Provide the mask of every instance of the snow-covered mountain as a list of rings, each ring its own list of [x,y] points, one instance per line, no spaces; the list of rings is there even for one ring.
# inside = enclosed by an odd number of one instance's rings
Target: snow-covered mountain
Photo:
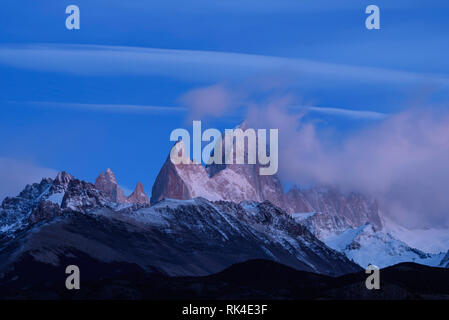
[[[349,222],[343,217],[339,216],[334,216],[321,213],[312,212],[308,213],[296,213],[292,215],[297,222],[305,226],[321,240],[330,247],[343,253],[350,259],[354,261],[363,267],[372,264],[382,267],[386,267],[403,262],[414,262],[431,266],[437,266],[441,263],[444,253],[440,252],[423,251],[401,240],[387,230],[388,226],[380,230],[369,223],[356,227],[351,226]]]
[[[396,239],[388,233],[381,231],[376,231],[374,227],[368,223],[360,227],[348,229],[339,234],[327,236],[322,240],[330,247],[341,252],[364,268],[371,264],[375,265],[382,268],[403,262],[412,262],[432,266],[439,266],[444,256],[444,253],[436,254],[425,253],[417,249],[413,248],[401,241]]]
[[[356,227],[368,222],[379,229],[383,227],[379,208],[375,200],[356,193],[343,194],[335,188],[319,186],[310,188],[306,190],[301,190],[295,186],[288,193],[284,193],[282,185],[277,175],[269,176],[259,176],[259,165],[239,164],[221,165],[213,164],[205,168],[199,164],[192,163],[190,159],[185,159],[185,163],[174,165],[168,156],[156,179],[152,192],[151,204],[166,198],[175,199],[191,199],[197,197],[202,197],[212,201],[224,200],[238,203],[242,201],[255,201],[259,202],[268,201],[290,213],[315,211],[330,216],[337,216],[344,220],[349,226]],[[171,151],[180,156],[186,156],[185,147],[183,141],[178,141]],[[339,226],[326,225],[330,228],[339,228]]]
[[[127,199],[128,204],[129,203],[140,204],[150,204],[150,201],[144,190],[144,188],[141,182],[138,182],[135,189]]]
[[[213,176],[210,177],[205,167],[199,164],[193,162],[189,159],[184,160],[182,164],[174,165],[168,156],[157,177],[152,190],[151,204],[166,198],[183,200],[201,197],[212,201],[221,200],[226,200],[238,203],[245,200],[258,201],[262,200],[248,180],[246,176],[240,175],[234,171],[229,169],[222,170]],[[178,153],[181,157],[186,154],[184,142],[178,141],[170,152]]]
[[[191,199],[197,197],[202,197],[211,201],[225,200],[237,203],[244,201],[254,201],[259,202],[268,201],[291,214],[296,222],[307,227],[315,236],[332,246],[341,241],[349,241],[349,236],[355,236],[343,247],[339,246],[333,247],[364,267],[368,262],[368,257],[375,258],[378,266],[386,266],[405,261],[413,261],[433,266],[441,263],[442,255],[439,251],[420,250],[408,241],[403,241],[399,234],[406,235],[403,228],[400,233],[398,228],[392,230],[390,222],[388,230],[381,215],[380,208],[376,200],[355,192],[344,194],[335,188],[327,186],[316,186],[305,189],[299,189],[296,185],[285,194],[278,176],[259,176],[259,165],[214,164],[204,167],[184,158],[185,164],[174,165],[168,156],[153,186],[152,203],[156,203],[162,199]],[[178,141],[171,150],[180,156],[186,156],[185,147],[182,141]],[[442,243],[445,252],[449,248]],[[449,233],[445,234],[449,240]],[[413,234],[409,233],[413,239]]]
[[[446,252],[449,247],[449,228],[445,227],[435,228],[437,227],[416,228],[410,229],[403,226],[394,221],[385,217],[384,219],[385,223],[385,231],[389,233],[396,238],[422,251],[432,253],[437,253]]]
[[[144,201],[140,202],[140,199],[135,196],[137,202],[133,203],[127,201],[125,204],[118,201],[112,201],[109,193],[105,192],[94,185],[90,183],[76,179],[71,175],[65,172],[60,172],[55,179],[45,178],[39,183],[35,183],[31,185],[27,185],[23,191],[16,197],[9,197],[5,198],[0,207],[0,232],[13,232],[31,223],[35,223],[74,211],[84,213],[94,209],[106,207],[116,210],[129,206],[138,208],[139,207],[149,205]],[[141,193],[143,189],[139,187],[136,189]]]
[[[205,167],[186,159],[183,164],[174,165],[168,156],[157,177],[152,189],[151,206],[141,183],[137,183],[135,191],[128,197],[124,195],[113,172],[109,169],[99,175],[94,184],[79,180],[64,172],[59,173],[55,179],[44,179],[39,183],[29,185],[16,197],[6,198],[0,207],[0,248],[21,248],[26,251],[8,252],[17,256],[29,253],[23,244],[32,241],[45,244],[45,248],[54,248],[55,257],[73,251],[98,257],[98,250],[107,250],[109,257],[138,264],[145,268],[149,264],[169,274],[205,274],[219,270],[244,259],[260,258],[271,259],[304,270],[328,274],[341,274],[358,269],[352,261],[364,267],[370,263],[382,267],[408,261],[435,266],[449,266],[449,257],[441,252],[423,250],[403,238],[414,238],[409,231],[384,223],[376,200],[357,193],[345,194],[333,187],[317,186],[302,190],[295,186],[285,194],[278,176],[259,176],[258,165],[213,165]],[[71,239],[61,228],[74,230],[78,241],[64,241],[61,249],[59,236]],[[183,141],[178,141],[170,151],[184,156],[186,152]],[[39,234],[57,231],[58,237],[43,241]],[[91,230],[101,237],[92,242],[84,230]],[[120,233],[121,243],[114,239],[110,230]],[[33,253],[43,249],[30,244]],[[443,241],[441,245],[442,251],[447,251]],[[95,227],[85,225],[89,220]],[[179,257],[187,256],[190,261]],[[151,242],[143,243],[142,238]]]
[[[62,210],[75,210],[84,211],[85,208],[105,205],[108,202],[103,194],[92,185],[75,179],[69,174],[61,171],[54,180],[48,178],[42,179],[41,183],[35,183],[31,185],[27,185],[23,191],[16,197],[9,197],[5,198],[0,207],[0,230],[4,232],[10,231],[14,231],[29,223],[34,223],[38,222],[42,219],[49,218],[56,215]]]
[[[116,261],[136,264],[147,270],[158,270],[169,275],[203,275],[217,272],[235,263],[257,258],[270,259],[298,269],[331,275],[337,275],[360,270],[358,266],[350,261],[342,254],[328,247],[314,236],[307,228],[298,224],[288,213],[268,202],[244,202],[240,204],[224,201],[212,202],[202,198],[187,200],[163,200],[151,207],[143,205],[114,203],[110,201],[105,193],[90,183],[76,179],[67,173],[59,173],[55,180],[45,179],[40,183],[29,186],[17,197],[5,199],[0,211],[0,222],[4,232],[0,233],[0,272],[10,270],[19,260],[31,258],[40,263],[57,264],[68,257],[89,257],[98,263],[109,263]]]

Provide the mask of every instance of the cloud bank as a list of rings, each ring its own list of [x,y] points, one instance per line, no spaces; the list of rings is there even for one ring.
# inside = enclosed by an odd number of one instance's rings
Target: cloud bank
[[[344,192],[356,191],[375,196],[380,202],[386,214],[393,219],[410,227],[425,226],[449,226],[449,192],[447,187],[449,182],[449,112],[430,108],[411,109],[391,116],[362,129],[338,142],[334,138],[335,134],[331,130],[321,131],[312,123],[304,121],[303,114],[290,114],[285,107],[292,102],[286,98],[271,102],[262,107],[254,107],[249,112],[247,121],[255,126],[269,128],[279,128],[280,149],[279,154],[280,168],[279,172],[282,179],[304,185],[321,184],[339,186]]]

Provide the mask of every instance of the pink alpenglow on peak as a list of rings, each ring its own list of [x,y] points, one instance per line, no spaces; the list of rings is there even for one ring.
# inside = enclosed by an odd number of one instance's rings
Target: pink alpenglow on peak
[[[201,197],[211,201],[223,200],[238,203],[245,201],[254,201],[259,202],[268,201],[289,213],[314,212],[323,213],[311,217],[309,223],[332,231],[340,230],[342,225],[358,227],[368,222],[378,230],[383,228],[379,207],[375,200],[357,193],[344,193],[335,188],[315,186],[302,190],[296,187],[285,193],[278,175],[259,175],[260,164],[210,164],[205,167],[189,159],[186,144],[180,139],[172,148],[153,185],[151,203],[154,204],[164,199],[176,199],[183,200]],[[171,159],[172,154],[184,160],[178,164],[174,164]]]
[[[193,161],[190,160],[190,150],[191,140],[189,131],[182,128],[178,128],[172,131],[170,135],[170,141],[183,142],[177,143],[170,153],[170,159],[174,165],[183,164],[188,165],[205,163],[209,165],[214,164],[220,165],[225,164],[258,164],[258,174],[262,176],[271,176],[276,174],[278,170],[278,129],[259,129],[247,128],[245,123],[241,126],[234,129],[226,129],[223,135],[219,130],[211,128],[202,132],[201,121],[193,121],[193,135],[192,139]],[[202,142],[210,142],[205,146],[202,151]],[[267,140],[267,132],[269,136],[269,143]]]
[[[95,182],[95,187],[99,190],[103,191],[109,200],[113,202],[120,203],[126,203],[127,199],[122,190],[118,185],[114,173],[108,168],[105,173],[101,172]]]
[[[149,204],[148,198],[144,191],[143,185],[139,182],[136,187],[135,191],[128,197],[125,196],[123,191],[118,184],[115,176],[111,169],[108,168],[105,173],[101,172],[95,182],[95,187],[99,190],[103,192],[110,201],[117,203],[122,203]]]
[[[238,165],[219,165],[213,164],[207,168],[186,158],[185,163],[174,164],[169,156],[175,153],[178,157],[184,157],[186,153],[184,141],[177,141],[173,147],[167,159],[159,173],[153,186],[151,202],[155,203],[165,198],[178,199],[184,200],[198,197],[202,197],[211,201],[222,200],[232,201],[238,203],[245,201],[253,201],[262,202],[267,200],[281,207],[283,200],[283,194],[282,187],[278,178],[276,175],[263,176],[259,174],[259,165],[250,165],[246,164]]]
[[[127,200],[131,203],[148,204],[150,203],[148,196],[145,194],[144,189],[144,188],[141,182],[138,182],[134,192],[129,196]]]

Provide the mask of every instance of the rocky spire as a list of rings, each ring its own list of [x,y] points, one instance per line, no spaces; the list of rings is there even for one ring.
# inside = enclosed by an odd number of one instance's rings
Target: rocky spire
[[[128,202],[133,203],[145,204],[149,204],[150,202],[147,195],[145,194],[144,189],[144,188],[141,182],[138,182],[136,187],[133,193],[127,198]]]
[[[74,180],[74,177],[68,173],[62,171],[58,173],[54,181],[54,184],[63,185],[68,185],[70,181]]]
[[[191,199],[191,194],[186,183],[180,175],[179,170],[187,169],[187,166],[191,166],[193,164],[184,164],[174,165],[170,158],[170,154],[178,154],[178,156],[185,155],[185,147],[183,141],[178,141],[172,148],[156,179],[152,189],[151,203],[153,204],[165,198],[182,199]],[[198,166],[197,164],[192,166]]]
[[[119,203],[126,203],[127,199],[124,194],[122,189],[118,186],[117,181],[114,174],[111,169],[108,168],[105,173],[101,172],[95,182],[95,187],[99,190],[103,191],[103,192],[108,198],[111,201]]]
[[[62,193],[66,191],[71,181],[75,180],[73,176],[63,171],[62,171],[58,173],[56,177],[53,181],[52,192],[55,193]]]
[[[197,197],[202,197],[212,201],[219,200],[232,201],[238,203],[245,200],[261,202],[268,201],[290,213],[319,212],[329,216],[329,221],[343,220],[348,222],[350,226],[357,227],[369,222],[378,230],[382,230],[382,222],[380,218],[380,211],[376,202],[369,198],[357,193],[344,194],[329,187],[312,187],[305,190],[300,190],[296,187],[285,194],[280,180],[277,175],[263,176],[259,174],[260,164],[212,164],[205,167],[192,163],[187,159],[185,164],[173,164],[168,157],[157,177],[153,187],[151,200],[152,204],[165,198],[182,199],[189,199]],[[178,141],[170,152],[185,160],[185,147],[183,141]],[[248,129],[247,123],[243,123],[237,127],[243,130]],[[225,145],[222,145],[222,155],[224,160]],[[342,219],[333,219],[338,216]]]
[[[117,181],[115,175],[110,168],[108,168],[105,173],[105,178],[111,183],[117,185]]]
[[[180,199],[182,200],[200,197],[213,201],[220,200],[224,200],[233,201],[237,203],[246,200],[261,201],[254,188],[247,179],[247,178],[232,170],[227,169],[220,171],[212,177],[210,177],[205,167],[201,165],[188,160],[187,163],[173,164],[169,156],[163,166],[156,179],[152,192],[151,202],[152,204],[165,198]],[[174,154],[180,157],[184,155],[184,143],[178,141],[173,147],[169,154]]]

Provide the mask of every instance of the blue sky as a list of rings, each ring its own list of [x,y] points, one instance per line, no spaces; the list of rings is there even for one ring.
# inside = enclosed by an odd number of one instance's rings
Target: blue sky
[[[138,180],[142,181],[148,194],[171,145],[169,134],[174,128],[191,126],[188,121],[191,111],[181,98],[193,90],[218,85],[245,98],[235,100],[236,108],[217,117],[202,117],[206,126],[222,129],[233,127],[245,118],[247,102],[263,104],[266,99],[286,95],[295,97],[292,107],[313,106],[305,118],[311,121],[319,120],[322,129],[333,128],[342,136],[379,119],[370,113],[390,115],[401,112],[417,101],[445,109],[449,100],[449,19],[449,3],[445,1],[370,1],[226,0],[175,0],[157,1],[149,0],[109,1],[87,0],[62,1],[50,0],[2,0],[0,11],[0,158],[26,162],[30,166],[68,171],[78,177],[93,181],[101,170],[111,167],[124,187],[133,188]],[[374,3],[381,8],[381,30],[368,30],[364,27],[366,6]],[[81,11],[81,29],[69,31],[65,27],[65,7],[71,4],[77,4]],[[372,112],[354,116],[347,110]]]

